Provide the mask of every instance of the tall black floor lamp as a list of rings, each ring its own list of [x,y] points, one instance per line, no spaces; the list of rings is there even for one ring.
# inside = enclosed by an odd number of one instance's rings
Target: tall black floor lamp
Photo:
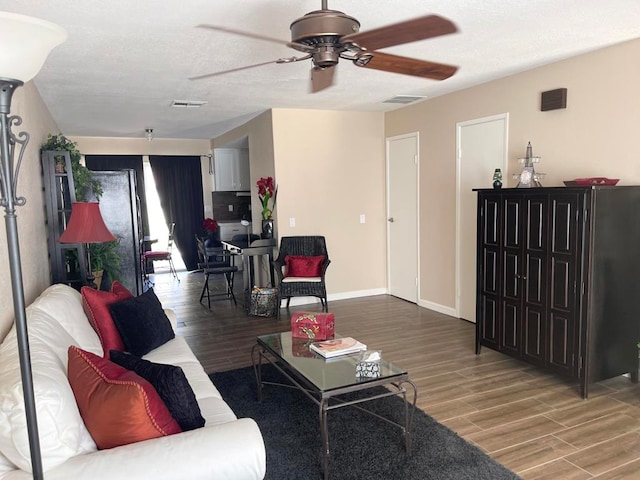
[[[4,207],[8,255],[11,279],[15,321],[24,399],[33,475],[33,479],[43,479],[43,473],[39,442],[27,326],[19,244],[15,206],[23,206],[27,199],[16,195],[17,180],[24,150],[29,140],[29,135],[26,131],[15,134],[11,131],[13,125],[20,126],[23,120],[17,115],[9,116],[12,97],[15,90],[31,79],[38,73],[51,50],[66,40],[67,34],[65,30],[56,25],[39,19],[0,11],[0,186],[1,190],[0,206]],[[19,144],[19,150],[15,164],[15,146]]]

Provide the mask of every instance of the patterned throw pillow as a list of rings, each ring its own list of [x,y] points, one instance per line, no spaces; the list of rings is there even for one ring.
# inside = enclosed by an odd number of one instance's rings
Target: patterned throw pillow
[[[110,361],[72,345],[68,351],[68,378],[85,425],[100,450],[181,432],[180,426],[172,416],[156,391],[150,383],[136,374]]]
[[[183,431],[193,430],[204,426],[205,422],[192,389],[187,380],[182,368],[173,365],[154,363],[129,354],[113,350],[110,354],[110,359],[117,364],[136,373],[151,383],[156,390],[171,414],[181,427]]]

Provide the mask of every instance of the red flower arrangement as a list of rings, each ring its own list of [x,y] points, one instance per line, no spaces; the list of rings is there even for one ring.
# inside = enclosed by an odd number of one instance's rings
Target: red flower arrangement
[[[210,218],[206,218],[203,222],[203,225],[202,223],[204,229],[207,234],[211,234],[215,233],[218,229],[218,222],[214,219]]]
[[[276,201],[277,192],[277,188],[275,185],[273,177],[263,177],[258,180],[256,184],[258,191],[259,199],[262,205],[262,219],[270,219],[272,216]],[[273,198],[272,208],[269,209],[268,205],[270,198]]]

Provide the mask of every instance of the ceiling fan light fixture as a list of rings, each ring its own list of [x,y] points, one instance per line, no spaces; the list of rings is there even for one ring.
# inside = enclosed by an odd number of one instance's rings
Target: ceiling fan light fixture
[[[357,33],[360,28],[360,23],[354,18],[339,11],[329,10],[318,10],[307,14],[291,23],[290,27],[292,42],[313,45],[324,42],[336,44],[342,36]],[[326,37],[336,37],[327,39]]]

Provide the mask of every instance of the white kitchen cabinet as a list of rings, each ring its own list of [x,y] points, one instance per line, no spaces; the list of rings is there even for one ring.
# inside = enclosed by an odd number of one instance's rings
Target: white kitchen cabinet
[[[214,169],[215,185],[216,191],[239,191],[251,189],[250,181],[249,160],[248,149],[219,148],[214,150]]]

